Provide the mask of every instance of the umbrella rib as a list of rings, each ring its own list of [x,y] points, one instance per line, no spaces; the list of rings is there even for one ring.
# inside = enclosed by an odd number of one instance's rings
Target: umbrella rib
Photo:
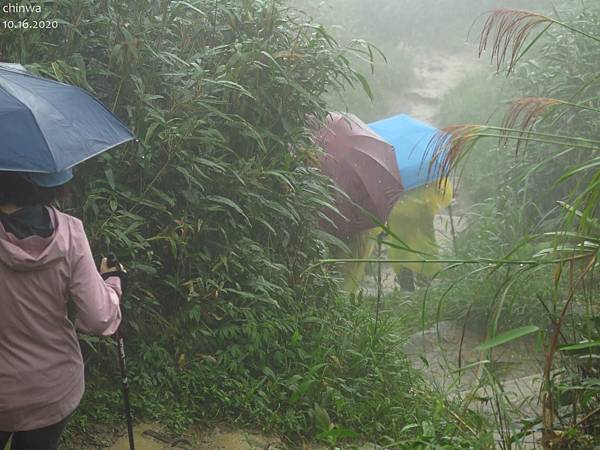
[[[128,142],[135,141],[138,139],[134,136],[133,137],[125,139],[115,144],[105,148],[104,147],[102,151],[98,153],[92,154],[82,159],[77,162],[65,167],[65,169],[69,169],[82,163],[100,154],[110,150],[118,146]]]
[[[371,154],[362,150],[361,148],[352,146],[351,149],[355,151],[359,154],[369,158],[370,160],[374,162],[385,171],[389,172],[400,184],[401,182],[401,175],[398,167],[398,172],[397,176],[389,171],[388,164],[385,163],[385,161],[382,161],[375,157]],[[397,167],[397,163],[395,155],[391,154],[392,160],[389,164],[392,164]]]
[[[368,198],[372,200],[372,194],[364,180],[359,171],[348,162],[346,161],[339,161],[348,167],[349,167],[352,172],[356,175],[356,177],[360,182],[364,190],[364,191],[368,193]],[[371,201],[373,207],[374,207],[375,211],[370,211],[365,205],[361,207],[373,214],[379,214],[380,212],[377,207],[376,203]],[[347,195],[352,200],[353,206],[357,206],[354,204],[359,204],[348,194]]]

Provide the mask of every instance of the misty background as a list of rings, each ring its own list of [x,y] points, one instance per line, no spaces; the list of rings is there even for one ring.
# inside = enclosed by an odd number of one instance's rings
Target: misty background
[[[551,0],[502,1],[496,0],[330,0],[291,0],[289,5],[302,11],[331,30],[341,42],[347,43],[354,39],[363,39],[372,44],[385,55],[385,59],[376,54],[374,67],[358,58],[357,65],[368,79],[374,98],[372,102],[364,94],[360,86],[342,93],[331,102],[336,108],[355,113],[367,122],[399,113],[411,113],[419,117],[419,112],[414,110],[414,101],[441,102],[446,90],[457,85],[465,78],[492,74],[495,70],[488,64],[488,56],[484,55],[481,62],[477,58],[479,35],[487,14],[495,8],[516,8],[549,13],[554,7]],[[438,125],[448,124],[455,118],[446,113],[439,118],[437,108],[420,118]],[[425,85],[430,80],[422,80],[422,71],[442,72],[449,63],[453,67],[445,74],[440,74],[431,81],[452,86],[442,86],[441,93],[437,86]],[[419,89],[430,90],[425,95]]]

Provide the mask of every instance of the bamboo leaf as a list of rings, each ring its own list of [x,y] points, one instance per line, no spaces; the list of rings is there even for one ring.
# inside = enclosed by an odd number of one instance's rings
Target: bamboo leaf
[[[233,209],[237,212],[244,217],[247,222],[250,223],[248,216],[244,212],[241,207],[231,200],[225,197],[217,195],[212,195],[207,197],[207,200],[223,205],[227,206]]]
[[[532,325],[527,325],[529,326],[520,327],[506,332],[496,336],[475,347],[475,351],[485,351],[507,343],[536,332],[539,331],[539,327]]]
[[[459,373],[483,365],[489,364],[492,361],[488,360],[482,360],[480,361],[474,362],[466,365],[458,369],[451,371],[454,373]]]
[[[600,346],[600,340],[596,340],[598,341],[592,341],[582,342],[575,344],[568,345],[562,346],[560,347],[560,351],[574,351],[588,349]]]
[[[362,87],[365,93],[366,93],[372,102],[374,100],[374,96],[368,81],[362,74],[356,71],[355,70],[354,74],[361,84]]]

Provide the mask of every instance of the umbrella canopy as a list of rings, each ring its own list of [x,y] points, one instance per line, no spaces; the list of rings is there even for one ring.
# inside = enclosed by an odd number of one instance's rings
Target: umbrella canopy
[[[325,124],[316,134],[315,141],[325,152],[321,159],[322,169],[350,198],[352,202],[339,196],[337,206],[343,217],[336,215],[329,215],[338,228],[328,230],[338,237],[347,237],[358,231],[372,228],[377,225],[361,208],[366,210],[382,222],[386,221],[390,211],[403,190],[401,177],[397,166],[393,148],[358,118],[349,114],[329,113]]]
[[[9,171],[44,173],[53,173],[60,172],[122,143],[136,139],[132,132],[98,100],[80,88],[35,76],[29,73],[21,66],[13,64],[0,64],[0,157],[0,170]]]
[[[436,165],[430,169],[431,154],[428,150],[429,143],[439,130],[406,115],[398,115],[368,124],[370,128],[394,147],[396,160],[404,185],[405,190],[408,191],[436,180],[439,176],[439,170],[436,170]]]

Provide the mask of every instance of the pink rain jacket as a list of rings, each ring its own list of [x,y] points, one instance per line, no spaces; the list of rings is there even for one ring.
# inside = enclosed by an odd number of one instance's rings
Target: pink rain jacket
[[[121,318],[119,303],[121,292],[120,278],[112,277],[104,281],[97,271],[81,221],[49,207],[54,229],[53,235],[47,238],[33,236],[20,240],[6,232],[0,221],[0,431],[25,431],[53,425],[71,414],[80,402],[84,389],[84,365],[74,325],[67,317],[67,301],[70,297],[74,302],[77,312],[76,326],[85,332],[109,336],[117,331]]]

